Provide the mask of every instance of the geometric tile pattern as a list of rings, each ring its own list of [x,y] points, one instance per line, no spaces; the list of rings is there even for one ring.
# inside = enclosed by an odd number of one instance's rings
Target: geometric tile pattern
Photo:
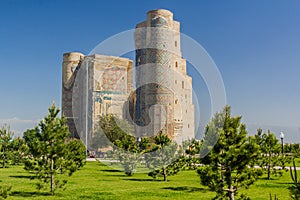
[[[102,82],[102,84],[101,85],[104,91],[117,91],[123,93],[127,92],[126,91],[125,85],[126,71],[124,68],[115,67],[111,67],[104,70],[104,72],[101,78]]]

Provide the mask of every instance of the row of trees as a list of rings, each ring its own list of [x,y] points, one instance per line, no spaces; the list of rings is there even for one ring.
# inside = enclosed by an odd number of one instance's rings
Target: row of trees
[[[284,153],[288,154],[292,154],[294,157],[299,158],[300,156],[300,144],[298,143],[294,143],[296,144],[288,144],[284,145]]]
[[[133,129],[131,125],[127,122],[116,117],[112,115],[108,115],[100,118],[98,131],[96,131],[92,140],[93,141],[92,146],[96,148],[112,145],[114,148],[113,154],[114,158],[116,158],[122,163],[125,173],[130,176],[134,174],[137,167],[142,163],[152,171],[148,175],[155,178],[161,176],[167,181],[167,176],[176,173],[169,165],[182,154],[178,152],[178,148],[177,144],[170,139],[167,135],[161,132],[157,135],[152,137],[147,137],[136,139],[133,135]]]
[[[168,176],[173,175],[184,169],[196,169],[202,184],[207,186],[216,192],[216,199],[233,199],[237,196],[241,199],[248,199],[245,195],[237,193],[242,188],[248,188],[265,171],[269,180],[273,174],[280,174],[274,166],[283,166],[288,158],[280,154],[280,145],[274,134],[270,132],[264,133],[260,129],[255,136],[248,136],[245,125],[241,123],[241,116],[231,117],[230,107],[226,106],[222,112],[216,114],[206,128],[204,140],[199,141],[195,140],[185,141],[180,147],[162,132],[152,137],[141,138],[137,142],[130,124],[111,115],[106,116],[101,119],[99,125],[99,131],[94,134],[93,145],[96,148],[114,144],[114,154],[121,162],[127,175],[133,175],[140,164],[150,169],[149,176],[154,178],[161,177],[166,181]],[[85,147],[80,140],[72,140],[68,138],[69,134],[64,118],[58,117],[59,109],[52,105],[47,116],[34,128],[25,132],[23,138],[13,138],[13,134],[8,127],[3,127],[0,131],[0,163],[3,168],[11,164],[25,163],[25,169],[35,174],[40,181],[38,185],[39,190],[49,184],[52,195],[57,188],[61,188],[67,183],[66,179],[58,178],[62,175],[66,174],[70,175],[84,165],[86,156]],[[6,187],[6,195],[10,188]],[[296,146],[292,150],[296,153]]]
[[[237,193],[243,188],[247,188],[257,180],[263,173],[267,173],[267,178],[271,179],[272,175],[280,175],[282,170],[275,167],[280,166],[284,167],[289,158],[281,154],[281,146],[274,134],[269,131],[264,134],[260,128],[255,136],[248,136],[247,130],[245,125],[241,123],[241,116],[231,116],[230,107],[226,106],[222,112],[216,114],[206,128],[204,140],[199,141],[195,140],[185,141],[180,147],[175,143],[165,134],[161,132],[157,135],[149,138],[141,138],[141,141],[137,141],[133,135],[121,129],[116,122],[118,119],[111,115],[104,117],[100,120],[100,126],[103,136],[109,139],[117,148],[114,149],[114,153],[122,164],[127,175],[133,175],[137,166],[142,165],[151,169],[149,176],[155,178],[161,176],[166,181],[168,176],[173,175],[184,169],[197,169],[202,184],[207,186],[218,194],[215,199],[229,199],[233,200],[236,196],[240,199],[248,199],[245,195]]]
[[[58,178],[62,175],[66,174],[70,176],[77,170],[81,168],[85,163],[86,153],[86,149],[82,142],[79,140],[70,139],[68,128],[65,119],[59,117],[60,110],[53,104],[49,109],[48,115],[33,129],[27,130],[24,134],[23,138],[17,138],[13,139],[13,134],[8,127],[5,126],[0,129],[0,160],[2,168],[8,167],[10,165],[14,165],[24,163],[24,168],[35,175],[40,181],[37,185],[38,189],[41,189],[48,185],[51,193],[53,195],[56,189],[64,187],[67,182],[66,176],[61,176],[65,178]],[[7,191],[11,189],[11,187],[6,187],[2,186],[3,192],[1,192],[7,196]]]

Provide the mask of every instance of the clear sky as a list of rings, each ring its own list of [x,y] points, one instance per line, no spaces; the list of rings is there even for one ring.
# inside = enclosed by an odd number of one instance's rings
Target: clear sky
[[[0,90],[0,123],[9,123],[17,133],[32,127],[34,123],[45,115],[50,104],[55,101],[57,105],[61,105],[61,66],[63,53],[73,51],[79,51],[87,54],[98,44],[106,38],[123,31],[134,28],[137,23],[145,20],[147,11],[160,8],[171,10],[174,14],[175,20],[181,21],[181,31],[194,39],[204,47],[213,59],[220,70],[226,89],[228,104],[232,106],[233,114],[243,115],[243,121],[254,130],[259,126],[272,129],[278,136],[278,131],[284,131],[290,141],[300,140],[300,83],[300,1],[296,0],[283,1],[275,0],[240,0],[225,1],[207,0],[203,1],[163,0],[83,1],[51,0],[40,1],[20,0],[2,0],[0,4],[0,53],[1,67]],[[201,102],[200,108],[206,113],[207,92],[204,88]]]

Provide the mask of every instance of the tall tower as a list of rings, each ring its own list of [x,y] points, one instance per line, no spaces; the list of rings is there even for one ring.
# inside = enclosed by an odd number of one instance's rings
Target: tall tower
[[[66,53],[63,55],[62,72],[62,115],[66,118],[70,133],[71,133],[71,137],[74,137],[78,138],[79,137],[76,129],[74,116],[73,115],[73,109],[72,105],[73,95],[73,89],[76,77],[77,72],[78,72],[77,68],[83,60],[85,56],[81,53],[75,52],[69,52],[71,53]]]
[[[160,9],[158,10],[152,10],[148,12],[146,21],[137,24],[135,32],[136,64],[136,83],[137,87],[136,98],[136,111],[135,120],[138,125],[136,131],[138,136],[158,134],[159,130],[165,132],[178,143],[181,144],[182,141],[194,136],[194,107],[192,101],[192,78],[186,74],[186,60],[182,58],[180,47],[180,23],[173,20],[173,13],[167,10]]]

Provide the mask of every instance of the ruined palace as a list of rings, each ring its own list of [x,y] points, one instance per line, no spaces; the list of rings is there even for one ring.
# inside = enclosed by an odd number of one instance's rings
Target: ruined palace
[[[86,55],[76,52],[65,53],[63,56],[62,99],[62,115],[66,117],[70,132],[72,137],[77,137],[82,138],[84,133],[91,132],[96,128],[99,118],[107,114],[113,114],[119,117],[127,120],[134,125],[135,137],[145,137],[154,135],[161,131],[165,132],[178,143],[188,139],[194,137],[194,106],[192,100],[192,78],[187,75],[186,64],[186,60],[182,58],[180,44],[180,22],[173,20],[173,13],[167,10],[160,9],[148,11],[146,20],[137,24],[134,35],[135,49],[135,62],[127,58],[96,54],[92,55]],[[91,138],[84,138],[88,140]]]

